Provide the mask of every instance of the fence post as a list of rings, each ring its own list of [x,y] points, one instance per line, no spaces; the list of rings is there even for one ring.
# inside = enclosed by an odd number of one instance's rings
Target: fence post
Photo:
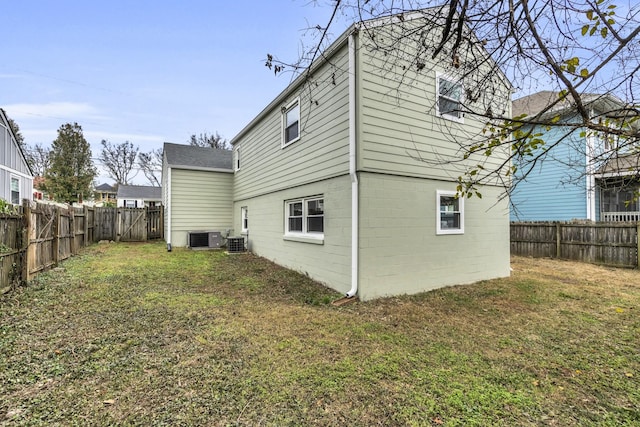
[[[76,234],[75,225],[75,210],[71,204],[68,208],[69,219],[69,223],[70,245],[69,243],[71,255],[75,255],[77,253],[77,249],[75,239]]]
[[[87,247],[88,245],[88,226],[89,210],[88,206],[85,205],[83,208],[84,219],[83,226],[83,230],[84,234],[83,239],[83,247]]]
[[[637,222],[636,232],[637,252],[637,263],[636,267],[640,267],[640,221],[638,224]]]
[[[29,200],[25,199],[23,205],[23,219],[22,250],[23,251],[22,258],[22,274],[21,280],[24,282],[29,282],[30,278],[29,269],[29,264],[30,260],[29,253],[30,240],[32,232],[31,231],[32,224],[31,219],[31,208]]]
[[[560,223],[556,223],[556,258],[560,258],[561,252],[561,225]]]
[[[53,264],[57,266],[59,261],[59,248],[60,240],[59,231],[59,227],[61,219],[61,207],[56,206],[54,210],[55,219],[52,224],[52,233],[53,237],[52,246],[52,258]]]

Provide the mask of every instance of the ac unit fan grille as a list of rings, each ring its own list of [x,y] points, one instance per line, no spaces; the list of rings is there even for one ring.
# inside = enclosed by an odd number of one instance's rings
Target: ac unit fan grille
[[[245,250],[244,238],[242,237],[229,237],[227,240],[227,248],[229,253],[237,253],[244,252]]]

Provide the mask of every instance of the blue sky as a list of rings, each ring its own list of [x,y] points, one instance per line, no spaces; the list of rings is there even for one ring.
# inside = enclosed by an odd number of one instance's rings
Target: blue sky
[[[4,60],[0,64],[0,105],[18,124],[27,143],[50,145],[62,124],[75,121],[81,125],[96,158],[103,138],[115,144],[129,141],[146,151],[161,147],[163,142],[186,143],[191,134],[218,132],[229,140],[267,105],[291,81],[291,73],[276,77],[263,65],[266,54],[271,53],[283,60],[297,59],[303,41],[312,42],[305,34],[306,28],[327,23],[332,10],[328,2],[303,0],[244,1],[240,2],[195,0],[183,1],[149,0],[73,1],[22,0],[4,5],[0,30]],[[332,31],[342,31],[347,25],[340,22]],[[140,173],[135,180],[137,184],[146,184]],[[103,174],[98,182],[113,182]]]

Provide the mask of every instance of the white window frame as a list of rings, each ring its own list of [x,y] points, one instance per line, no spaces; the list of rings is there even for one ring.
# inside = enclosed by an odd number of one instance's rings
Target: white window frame
[[[312,240],[323,241],[324,237],[325,214],[324,201],[324,196],[320,195],[321,196],[315,196],[286,200],[284,204],[284,222],[285,238],[290,237],[294,238],[299,237]],[[308,204],[314,201],[322,201],[323,205],[323,211],[322,215],[323,221],[323,232],[308,231],[308,219],[315,215],[309,215],[308,210]],[[292,232],[289,228],[290,210],[290,206],[296,203],[302,203],[302,213],[301,217],[302,221],[302,231],[293,230]],[[314,217],[318,217],[321,215],[316,215]]]
[[[241,209],[241,213],[240,217],[241,221],[241,233],[245,233],[245,235],[248,231],[248,207],[246,206],[242,206]]]
[[[234,151],[234,171],[239,171],[240,169],[241,164],[240,163],[241,159],[240,158],[240,147],[236,147]]]
[[[441,210],[442,197],[451,197],[455,198],[457,193],[455,191],[437,190],[436,195],[436,234],[441,235],[460,234],[464,234],[464,197],[459,197],[456,199],[458,204],[458,210],[447,211]],[[452,215],[459,214],[459,228],[451,228],[443,227],[443,219],[442,217],[445,212],[449,215],[454,214]]]
[[[11,175],[10,178],[10,186],[9,190],[10,202],[15,205],[19,205],[21,200],[22,200],[21,189],[21,181],[20,177],[15,175]],[[18,199],[17,203],[13,201],[13,190],[12,185],[15,180],[17,183],[17,191]]]
[[[296,142],[300,139],[300,130],[301,113],[300,98],[298,97],[286,106],[282,108],[281,126],[281,130],[282,148],[286,147]],[[287,120],[287,114],[292,111],[296,106],[298,110],[297,125],[297,136],[289,141],[286,140]]]
[[[464,100],[464,88],[463,83],[443,73],[436,73],[436,88],[435,92],[436,102],[436,115],[439,117],[461,123],[464,123],[464,114],[461,110],[453,114],[449,112],[440,113],[440,98],[443,97],[448,100],[456,102],[462,107]],[[440,80],[444,80],[454,85],[460,86],[460,99],[457,100],[448,96],[440,94]]]
[[[125,199],[124,202],[124,207],[127,208],[136,208],[137,205],[136,200],[129,199]]]

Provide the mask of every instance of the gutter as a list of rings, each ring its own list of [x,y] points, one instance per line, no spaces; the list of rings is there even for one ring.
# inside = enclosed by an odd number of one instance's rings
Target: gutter
[[[356,140],[357,136],[356,129],[356,47],[355,37],[356,31],[351,31],[348,37],[348,52],[349,92],[348,96],[349,110],[349,173],[351,181],[351,189],[352,199],[351,208],[352,212],[351,227],[352,232],[351,239],[351,288],[346,294],[346,298],[352,298],[358,293],[359,249],[359,190],[356,159]]]

